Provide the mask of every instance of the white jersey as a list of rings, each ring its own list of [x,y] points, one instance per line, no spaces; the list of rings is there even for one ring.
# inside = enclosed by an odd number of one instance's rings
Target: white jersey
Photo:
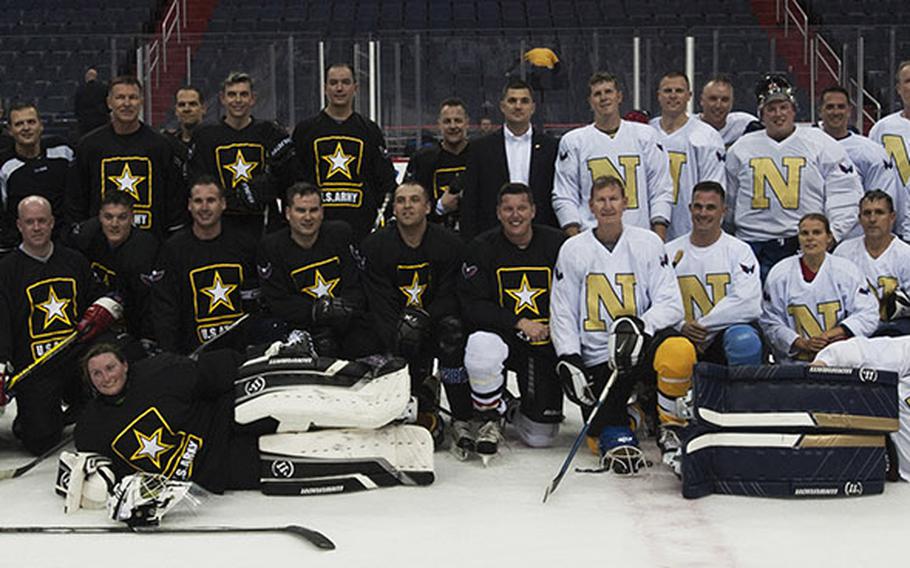
[[[723,141],[726,148],[731,146],[744,134],[745,130],[750,123],[760,120],[753,115],[745,112],[733,111],[727,115],[725,124],[721,129],[717,130]],[[703,121],[701,114],[696,116]]]
[[[583,230],[597,226],[589,207],[589,201],[593,180],[603,176],[612,176],[624,180],[628,202],[623,218],[624,225],[649,229],[653,220],[660,218],[669,222],[671,217],[672,189],[667,155],[658,141],[656,132],[647,125],[623,120],[614,136],[608,135],[592,124],[572,130],[562,137],[556,162],[552,204],[561,227],[576,223]]]
[[[898,467],[900,475],[905,481],[910,481],[910,337],[884,337],[880,338],[853,338],[846,341],[837,342],[826,347],[817,355],[816,360],[830,366],[853,367],[868,367],[896,372],[899,376],[898,390],[899,402],[899,431],[890,435],[898,453]]]
[[[735,226],[735,235],[746,242],[763,241],[793,237],[798,233],[798,220],[807,213],[823,213],[829,219],[833,235],[838,242],[851,232],[858,220],[858,203],[864,193],[855,168],[840,145],[820,129],[811,127],[797,127],[791,135],[779,142],[769,137],[765,131],[757,131],[744,135],[728,150],[726,163],[728,219]]]
[[[642,319],[649,334],[674,325],[683,318],[682,304],[674,273],[670,265],[660,238],[649,230],[626,226],[612,252],[594,236],[594,230],[587,230],[567,240],[559,251],[551,295],[550,326],[552,343],[558,355],[580,354],[586,365],[592,366],[609,361],[608,338],[613,319],[625,315],[634,315]]]
[[[763,333],[773,349],[777,361],[781,363],[797,361],[790,345],[799,337],[808,338],[817,336],[839,325],[846,326],[854,336],[868,336],[876,330],[879,321],[878,304],[864,277],[853,263],[843,258],[826,254],[825,259],[812,282],[806,282],[803,277],[798,254],[781,261],[770,270],[765,284],[760,322]]]
[[[887,296],[899,288],[910,295],[910,246],[897,238],[893,238],[890,244],[878,258],[874,258],[867,252],[863,237],[857,237],[843,242],[834,250],[834,255],[848,259],[856,265],[864,277],[880,303]]]
[[[720,135],[710,126],[700,121],[689,119],[682,127],[670,134],[665,133],[660,124],[660,117],[656,117],[649,122],[657,131],[660,141],[668,155],[669,170],[673,186],[673,198],[672,215],[667,234],[668,241],[691,232],[691,215],[688,208],[691,201],[692,190],[696,184],[702,181],[715,181],[724,186],[726,182],[724,164],[726,151]]]
[[[905,236],[910,228],[910,208],[910,201],[906,197],[906,191],[900,190],[901,186],[899,175],[891,159],[882,146],[863,136],[849,132],[847,137],[837,140],[844,148],[848,156],[855,166],[860,177],[864,192],[878,189],[888,194],[892,199],[896,216],[894,231],[900,236]],[[862,234],[861,227],[857,227],[856,237]]]
[[[874,142],[882,145],[893,164],[898,178],[898,190],[899,202],[905,203],[910,202],[910,119],[905,118],[900,110],[883,118],[876,123],[869,132],[869,138]],[[910,241],[910,220],[902,219],[901,212],[910,208],[910,204],[902,205],[896,202],[896,208],[898,212],[898,228],[902,231],[897,234]]]
[[[676,239],[664,246],[677,277],[684,309],[684,321],[698,323],[710,331],[709,342],[713,335],[733,325],[757,321],[761,312],[761,287],[757,260],[750,246],[728,234],[721,233],[720,239],[705,248],[693,245],[688,234]],[[681,328],[682,322],[676,327]]]

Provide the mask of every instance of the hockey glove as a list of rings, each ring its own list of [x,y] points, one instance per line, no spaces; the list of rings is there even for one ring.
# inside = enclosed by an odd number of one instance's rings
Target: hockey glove
[[[910,297],[901,289],[897,287],[894,292],[886,297],[885,302],[885,315],[888,321],[897,319],[910,317]]]
[[[5,408],[11,399],[11,396],[8,391],[8,383],[12,376],[12,365],[8,362],[0,363],[0,415],[2,415],[5,410]]]
[[[423,351],[430,333],[431,323],[430,315],[423,309],[410,307],[406,307],[400,315],[396,326],[395,353],[409,360],[420,355]]]
[[[556,369],[566,395],[570,400],[582,406],[593,406],[596,401],[593,391],[593,379],[587,371],[580,356],[576,354],[561,357],[557,364]]]
[[[632,316],[625,316],[615,319],[611,327],[608,342],[608,348],[610,355],[610,366],[621,372],[630,370],[638,365],[643,354],[647,338],[644,324],[639,318]]]
[[[327,295],[321,297],[314,301],[311,315],[313,323],[317,325],[330,327],[338,333],[344,332],[348,327],[352,318],[358,307],[354,301],[343,297],[332,297]]]
[[[80,337],[80,342],[88,342],[108,329],[113,323],[121,318],[123,314],[123,307],[118,298],[110,296],[103,296],[90,305],[85,312],[81,320],[77,324],[76,329]]]

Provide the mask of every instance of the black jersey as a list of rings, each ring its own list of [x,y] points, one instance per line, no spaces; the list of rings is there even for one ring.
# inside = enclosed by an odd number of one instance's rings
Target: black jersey
[[[315,184],[322,192],[326,218],[345,221],[353,228],[356,242],[360,242],[371,230],[374,225],[378,209],[382,204],[386,195],[394,191],[396,183],[396,172],[388,156],[384,136],[376,123],[355,112],[343,122],[338,122],[323,111],[315,116],[297,124],[293,134],[293,141],[297,156],[302,166],[303,179]]]
[[[180,353],[189,353],[200,344],[216,336],[244,314],[252,310],[259,291],[255,265],[255,243],[238,232],[223,226],[221,234],[213,239],[202,240],[195,236],[191,228],[181,230],[162,245],[158,265],[158,274],[152,288],[152,304],[153,324],[157,341],[162,348]]]
[[[79,222],[97,214],[104,194],[109,191],[122,191],[134,198],[134,223],[137,227],[152,231],[161,236],[183,224],[186,214],[185,196],[180,187],[180,175],[170,146],[164,137],[142,123],[137,131],[126,135],[116,134],[110,124],[88,133],[81,141],[76,153],[76,186],[69,191],[67,208],[72,221]]]
[[[74,152],[62,139],[50,137],[41,141],[41,153],[35,158],[26,158],[18,155],[13,148],[0,156],[0,196],[3,206],[0,212],[0,251],[7,252],[16,246],[21,240],[15,225],[18,204],[24,198],[31,195],[40,195],[50,202],[55,221],[54,234],[55,238],[64,233],[65,197],[68,186],[72,183],[69,177],[73,174]]]
[[[273,315],[291,324],[305,329],[310,327],[312,320],[311,312],[314,300],[323,296],[342,297],[353,300],[361,305],[365,304],[358,266],[359,254],[354,243],[352,230],[346,223],[338,221],[324,221],[314,244],[310,249],[304,249],[292,240],[289,227],[271,234],[262,239],[258,255],[258,268],[263,296]]]
[[[365,264],[365,285],[373,322],[380,336],[391,342],[395,336],[395,326],[399,315],[405,307],[419,308],[427,311],[435,321],[447,315],[458,315],[458,301],[455,290],[459,270],[463,257],[462,240],[446,228],[430,223],[419,246],[413,249],[403,241],[395,224],[393,224],[365,238],[361,248]]]
[[[181,137],[181,129],[161,129],[161,133],[170,146],[173,153],[175,165],[178,171],[179,177],[179,190],[181,194],[181,201],[185,201],[191,181],[191,174],[189,170],[189,165],[193,152],[193,139],[188,142],[183,141]]]
[[[261,217],[265,206],[283,195],[284,190],[299,177],[298,171],[299,165],[294,156],[294,147],[285,129],[276,123],[255,119],[243,129],[238,130],[230,127],[223,119],[216,124],[201,125],[193,134],[193,151],[190,166],[191,178],[207,173],[219,179],[226,191],[227,207],[224,215],[253,215]]]
[[[98,219],[92,218],[74,228],[70,243],[87,258],[96,280],[109,292],[116,292],[123,300],[126,329],[135,338],[153,338],[152,318],[149,310],[151,299],[151,285],[161,274],[155,270],[159,245],[159,240],[148,231],[131,230],[126,240],[114,247],[109,244],[101,229]]]
[[[115,473],[120,477],[140,471],[162,475],[170,479],[184,481],[191,480],[214,492],[221,492],[230,486],[230,453],[235,441],[232,437],[233,419],[233,383],[239,361],[228,353],[219,352],[201,356],[198,363],[168,352],[130,364],[126,386],[120,394],[114,397],[98,396],[87,404],[75,428],[76,450],[100,453],[112,459]]]
[[[470,143],[458,154],[451,153],[439,143],[420,150],[409,160],[406,176],[409,179],[414,179],[429,191],[434,205],[430,217],[432,221],[441,223],[450,228],[456,228],[458,221],[458,211],[439,216],[435,205],[445,192],[450,190],[454,193],[460,193],[462,180],[471,147]]]
[[[558,229],[534,224],[532,242],[524,249],[520,249],[505,238],[500,227],[491,229],[477,236],[468,246],[458,285],[458,292],[466,322],[473,328],[514,335],[514,326],[521,317],[544,323],[549,321],[549,302],[554,267],[560,247],[565,239],[564,233]]]
[[[101,290],[94,280],[88,263],[79,252],[60,245],[55,245],[52,254],[46,261],[37,260],[18,248],[0,261],[0,361],[11,361],[17,370],[22,370],[72,332],[86,308],[100,295]]]

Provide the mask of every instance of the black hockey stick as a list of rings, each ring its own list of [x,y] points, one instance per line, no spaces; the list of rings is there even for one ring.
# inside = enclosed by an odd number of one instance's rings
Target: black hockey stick
[[[188,357],[194,360],[198,359],[200,353],[213,343],[226,335],[238,327],[251,316],[249,313],[245,313],[215,336],[211,337],[202,343],[190,353]]]
[[[19,477],[31,470],[47,458],[52,456],[61,450],[73,440],[73,434],[65,435],[59,443],[20,467],[0,470],[0,481]]]
[[[117,534],[121,533],[142,534],[193,534],[242,533],[287,533],[300,537],[322,550],[332,550],[336,548],[334,542],[318,531],[297,525],[262,527],[214,526],[180,527],[142,526],[132,527],[124,525],[118,526],[0,526],[0,534]]]
[[[543,498],[543,503],[546,503],[550,495],[555,492],[565,474],[566,474],[590,427],[592,421],[604,403],[612,386],[617,378],[618,370],[614,368],[610,377],[587,419],[584,423],[560,469],[546,489]]]

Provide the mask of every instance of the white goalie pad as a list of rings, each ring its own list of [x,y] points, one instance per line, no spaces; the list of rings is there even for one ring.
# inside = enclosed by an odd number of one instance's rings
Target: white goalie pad
[[[55,492],[65,498],[64,512],[68,514],[81,508],[88,509],[103,509],[109,496],[117,482],[116,477],[111,467],[111,460],[99,454],[88,452],[74,452],[64,451],[59,455],[58,470],[55,482]]]
[[[375,357],[353,361],[322,357],[300,357],[264,356],[246,362],[238,371],[238,378],[235,383],[235,421],[240,424],[247,424],[263,418],[272,418],[279,422],[277,432],[305,432],[313,427],[326,428],[378,428],[402,416],[410,398],[410,379],[406,363],[402,359]]]
[[[313,432],[260,436],[259,445],[262,463],[261,480],[263,492],[269,494],[295,495],[336,493],[399,485],[428,485],[434,481],[433,441],[429,431],[422,427],[413,425],[391,425],[375,430],[353,429],[324,430]]]

